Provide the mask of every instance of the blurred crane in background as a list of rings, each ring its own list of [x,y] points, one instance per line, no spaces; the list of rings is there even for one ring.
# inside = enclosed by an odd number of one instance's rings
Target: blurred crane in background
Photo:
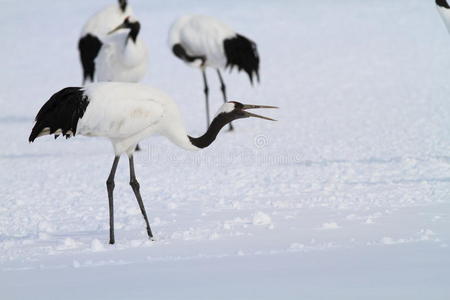
[[[254,76],[259,82],[259,66],[260,60],[256,44],[251,40],[237,33],[227,25],[212,17],[197,15],[181,17],[174,22],[169,31],[169,40],[170,46],[175,56],[179,58],[189,65],[200,69],[202,73],[204,88],[206,111],[207,127],[210,123],[209,110],[209,91],[205,69],[209,67],[216,69],[221,84],[221,88],[224,102],[227,102],[226,87],[220,69],[224,69],[237,67],[239,71],[243,70],[247,73],[252,84]],[[234,130],[231,122],[229,129]]]

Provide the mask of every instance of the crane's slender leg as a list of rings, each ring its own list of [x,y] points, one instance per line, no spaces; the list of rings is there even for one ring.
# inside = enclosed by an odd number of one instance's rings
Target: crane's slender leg
[[[207,127],[206,126],[207,130],[210,124],[209,107],[209,89],[207,81],[206,73],[204,68],[202,68],[202,72],[204,84],[204,91],[205,97],[206,109]]]
[[[112,244],[116,243],[115,242],[114,233],[114,219],[113,198],[113,191],[115,186],[114,179],[120,156],[116,156],[113,163],[109,176],[106,182],[108,194],[109,204],[109,208],[110,230],[110,239],[109,243]]]
[[[137,180],[135,175],[134,162],[133,155],[131,155],[130,157],[129,155],[130,176],[130,184],[132,188],[137,200],[141,211],[145,221],[146,222],[147,232],[150,239],[153,239],[153,237],[149,222],[147,216],[146,212],[142,199],[139,188],[140,188],[140,186]]]
[[[217,73],[221,84],[221,89],[223,96],[224,103],[225,103],[229,100],[227,100],[226,91],[226,87],[220,71],[221,70],[217,69]],[[229,131],[232,131],[234,128],[231,122],[229,124]]]
[[[138,143],[135,148],[135,151],[141,151],[141,148]]]

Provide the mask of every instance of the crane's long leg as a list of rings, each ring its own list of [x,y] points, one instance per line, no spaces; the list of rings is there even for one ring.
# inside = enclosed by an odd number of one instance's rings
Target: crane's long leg
[[[206,128],[208,129],[210,123],[209,108],[209,89],[207,81],[206,73],[204,68],[202,69],[202,73],[204,84],[204,92],[205,96],[206,110],[207,126]]]
[[[113,198],[113,191],[115,186],[114,179],[120,156],[116,156],[113,163],[109,176],[106,182],[108,195],[109,203],[109,209],[110,231],[110,244],[114,244],[115,243],[114,232],[114,219]]]
[[[130,184],[136,197],[138,203],[142,214],[146,223],[147,231],[149,238],[152,239],[153,237],[149,222],[147,216],[145,208],[142,199],[139,188],[140,188],[140,186],[135,176],[134,161],[132,154],[129,158],[130,174]]]
[[[221,70],[217,69],[217,73],[221,84],[221,89],[223,96],[224,103],[228,101],[227,99],[226,92],[226,87],[220,71]],[[229,130],[232,131],[234,129],[232,124],[230,121],[229,126]]]

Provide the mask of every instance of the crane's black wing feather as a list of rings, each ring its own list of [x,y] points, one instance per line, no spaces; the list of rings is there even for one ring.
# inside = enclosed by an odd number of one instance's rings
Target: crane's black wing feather
[[[91,34],[87,34],[79,40],[78,46],[80,54],[80,58],[83,70],[83,85],[88,78],[92,82],[94,81],[95,69],[95,60],[102,46],[102,43],[99,38]]]
[[[61,134],[69,137],[76,134],[78,120],[82,118],[89,103],[88,97],[84,93],[82,88],[78,87],[68,87],[54,94],[42,107],[39,111],[35,119],[36,122],[29,137],[29,142],[33,142],[37,137],[43,134],[52,134],[61,129]]]
[[[253,83],[253,76],[257,76],[256,77],[259,82],[259,68],[260,60],[259,55],[257,49],[256,43],[245,37],[241,35],[237,34],[234,38],[225,39],[223,43],[226,57],[227,59],[227,67],[233,70],[233,67],[237,67],[239,71],[243,70],[247,73],[249,77],[251,82]]]

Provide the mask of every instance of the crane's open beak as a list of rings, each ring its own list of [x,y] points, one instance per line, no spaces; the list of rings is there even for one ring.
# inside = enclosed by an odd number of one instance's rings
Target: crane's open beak
[[[127,28],[125,24],[125,22],[121,24],[114,29],[108,32],[107,34],[109,35],[121,29],[123,29]]]
[[[253,109],[266,108],[277,109],[279,108],[275,106],[259,105],[248,105],[244,104],[242,110],[245,116],[248,117],[254,117],[272,121],[277,121],[277,120],[267,117],[256,114],[246,111],[246,109]]]

